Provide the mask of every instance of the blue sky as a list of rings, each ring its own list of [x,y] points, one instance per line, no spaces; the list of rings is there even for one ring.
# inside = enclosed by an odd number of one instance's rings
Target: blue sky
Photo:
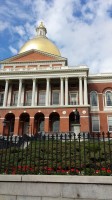
[[[40,21],[44,21],[44,23],[47,29],[47,37],[53,41],[57,45],[61,52],[61,56],[68,58],[69,66],[73,66],[86,65],[90,68],[91,73],[112,72],[112,0],[16,0],[0,0],[0,60],[10,57],[17,54],[21,46],[29,39],[36,35],[35,28],[39,23]]]

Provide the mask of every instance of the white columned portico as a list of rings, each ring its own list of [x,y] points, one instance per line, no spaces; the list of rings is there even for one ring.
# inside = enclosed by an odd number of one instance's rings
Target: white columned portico
[[[60,101],[62,107],[64,104],[64,91],[63,82],[63,78],[62,77],[60,78],[61,84],[61,89],[60,87],[61,91],[60,94],[61,92],[61,103]]]
[[[47,79],[46,92],[46,106],[50,105],[49,104],[49,84],[50,86],[49,82],[50,84],[50,79],[48,77]]]
[[[82,92],[82,77],[79,77],[79,105],[83,105],[83,101]]]
[[[68,105],[68,77],[66,77],[65,80],[65,105]]]
[[[8,88],[9,80],[6,80],[5,89],[4,96],[3,107],[5,107],[7,102],[8,90]]]
[[[36,79],[33,79],[33,83],[32,92],[32,104],[30,105],[35,106],[35,93],[36,83]]]
[[[22,87],[22,79],[19,79],[19,85],[18,98],[17,106],[20,106],[21,100]]]
[[[84,77],[84,105],[87,105],[88,103],[87,88],[87,77]]]

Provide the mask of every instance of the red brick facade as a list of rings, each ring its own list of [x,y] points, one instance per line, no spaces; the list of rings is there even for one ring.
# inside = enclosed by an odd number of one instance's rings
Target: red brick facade
[[[24,127],[24,123],[28,124],[27,125],[28,133],[36,134],[39,130],[38,126],[42,126],[42,130],[45,132],[53,132],[52,125],[56,123],[59,132],[66,132],[71,131],[71,125],[75,126],[75,125],[79,126],[79,132],[105,132],[111,130],[111,126],[112,106],[106,105],[106,91],[112,91],[112,75],[98,76],[89,76],[88,73],[89,69],[86,67],[69,68],[66,65],[67,60],[57,56],[51,55],[52,56],[36,51],[37,52],[29,51],[29,52],[20,54],[12,58],[6,60],[1,63],[3,65],[2,69],[0,73],[0,93],[4,92],[4,96],[3,105],[1,105],[0,114],[0,134],[9,135],[7,134],[22,135],[26,131]],[[40,91],[47,95],[48,100],[44,106],[39,105],[39,99]],[[97,106],[92,107],[90,98],[91,92],[95,91],[97,95]],[[58,92],[54,95],[60,95],[59,100],[59,105],[53,105],[52,100],[53,92]],[[74,119],[69,116],[77,110],[78,110],[80,117],[78,124],[77,124]],[[18,97],[21,92],[20,100],[17,100],[17,105],[13,105],[13,93],[17,91],[18,93]],[[26,91],[31,91],[32,93],[30,105],[29,104],[25,105],[26,97]],[[94,123],[95,128],[93,125],[92,117],[99,118]],[[76,102],[71,103],[72,95],[73,94],[73,98],[76,98]],[[22,87],[19,82],[22,78]],[[8,79],[8,86],[6,86],[6,82]],[[35,78],[36,83],[32,83]],[[41,67],[46,68],[41,70]],[[4,126],[4,119],[6,123]],[[81,82],[79,81],[81,76]],[[24,85],[24,91],[22,90]],[[49,92],[48,96],[46,92]],[[87,98],[85,97],[87,92]],[[35,103],[33,106],[33,101]],[[52,69],[49,68],[52,66]],[[54,68],[57,66],[57,69]],[[37,68],[39,64],[39,68]]]
[[[55,108],[55,112],[54,112],[54,108],[50,108],[34,109],[26,109],[28,108],[20,109],[10,109],[12,111],[9,111],[9,109],[2,110],[1,109],[1,114],[0,125],[1,135],[3,132],[3,120],[7,114],[13,113],[15,117],[14,135],[18,135],[20,131],[21,127],[19,122],[20,116],[22,113],[26,113],[29,114],[30,118],[29,125],[30,125],[30,129],[32,128],[32,133],[35,133],[36,131],[34,126],[34,122],[35,116],[37,113],[43,113],[45,117],[44,130],[45,132],[49,132],[50,130],[50,128],[49,117],[51,113],[58,113],[60,117],[60,127],[59,131],[62,132],[69,132],[69,116],[72,111],[73,113],[74,107],[68,108],[64,107],[66,108]],[[83,108],[79,108],[78,110],[80,114],[80,118],[81,132],[83,131],[88,132],[90,130],[89,123],[88,108],[84,108],[87,112],[86,114],[82,114],[83,110]],[[63,111],[66,111],[66,114],[63,114]],[[29,131],[30,133],[31,131],[31,130]],[[4,132],[7,133],[7,131]]]
[[[106,134],[108,130],[109,132],[108,121],[108,116],[112,117],[112,106],[106,107],[105,104],[105,92],[108,91],[112,91],[112,82],[110,78],[110,81],[106,82],[105,77],[102,77],[103,81],[102,79],[101,84],[100,82],[99,84],[97,79],[95,84],[95,80],[94,83],[89,83],[88,86],[88,94],[89,104],[90,102],[90,94],[92,91],[96,91],[98,95],[98,110],[96,111],[91,111],[90,109],[90,120],[92,117],[93,116],[99,116],[100,122],[100,132],[105,132]],[[90,122],[90,129],[92,132],[92,126]],[[108,76],[109,78],[109,73]],[[89,121],[91,122],[91,120]],[[110,76],[111,78],[111,75]],[[100,81],[100,78],[99,79]]]

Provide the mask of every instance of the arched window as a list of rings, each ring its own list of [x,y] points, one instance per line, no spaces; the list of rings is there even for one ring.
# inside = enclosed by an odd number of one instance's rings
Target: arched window
[[[112,106],[112,91],[107,91],[105,95],[105,102],[106,106]]]
[[[98,105],[98,96],[97,92],[93,91],[90,93],[90,103],[92,107],[97,107]]]

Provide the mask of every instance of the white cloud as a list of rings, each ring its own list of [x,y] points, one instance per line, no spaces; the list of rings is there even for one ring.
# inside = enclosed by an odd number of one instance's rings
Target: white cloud
[[[9,46],[9,49],[12,53],[14,55],[18,53],[17,49],[13,48],[15,47]]]
[[[107,12],[112,4],[112,0],[105,1],[99,0],[94,1],[92,0],[88,0],[86,4],[81,5],[80,1],[75,0],[55,0],[51,3],[48,4],[48,2],[44,0],[43,1],[35,0],[33,5],[33,9],[34,13],[37,13],[37,24],[42,18],[45,22],[46,26],[48,30],[48,37],[52,39],[59,46],[63,56],[68,58],[69,64],[72,65],[87,64],[90,68],[92,72],[101,72],[107,70],[107,63],[110,68],[110,71],[112,71],[112,60],[111,56],[112,52],[112,21]],[[78,11],[80,11],[80,16],[74,15],[75,11],[78,15]]]
[[[13,34],[14,32],[18,34],[22,37],[25,35],[25,31],[23,26],[14,26],[16,27],[12,27]]]
[[[4,31],[9,25],[7,22],[0,21],[0,32]]]
[[[3,11],[7,11],[7,17],[8,15],[11,23],[12,17],[14,21],[14,17],[18,19],[25,20],[22,26],[18,22],[18,26],[13,26],[12,31],[14,34],[16,30],[19,34],[19,38],[17,44],[18,49],[25,41],[32,37],[36,34],[35,30],[35,26],[42,20],[44,21],[48,31],[47,37],[55,42],[59,48],[63,56],[68,58],[69,65],[76,65],[85,64],[89,67],[91,72],[101,72],[112,71],[112,19],[107,11],[111,10],[112,13],[112,0],[88,0],[85,4],[81,4],[80,0],[55,0],[51,1],[45,0],[24,0],[22,4],[22,0],[19,0],[23,6],[19,5],[19,3],[15,3],[11,0],[7,5],[14,8],[10,11],[3,5]],[[9,46],[12,53],[16,52],[15,47]],[[25,5],[28,9],[28,5],[30,8],[30,12],[26,9],[25,11]],[[16,12],[16,17],[14,15]]]

